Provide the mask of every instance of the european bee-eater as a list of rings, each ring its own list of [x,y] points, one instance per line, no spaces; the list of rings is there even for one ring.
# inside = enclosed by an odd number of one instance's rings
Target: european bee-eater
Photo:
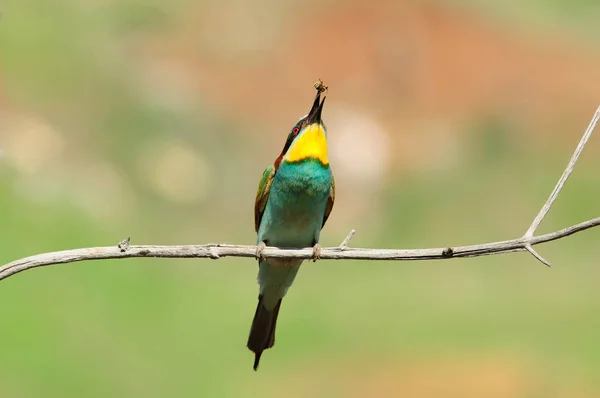
[[[264,258],[262,254],[266,246],[272,246],[294,248],[313,247],[313,260],[318,259],[320,254],[319,238],[321,230],[328,218],[333,207],[335,194],[334,179],[329,165],[326,129],[321,117],[325,96],[321,102],[321,94],[326,88],[321,82],[316,84],[317,94],[309,113],[298,121],[290,131],[282,151],[273,164],[266,168],[260,181],[255,203],[255,229],[257,233],[257,250],[256,255],[259,262],[258,282],[260,287],[257,307],[250,331],[247,346],[255,355],[253,369],[257,370],[262,352],[274,345],[276,324],[282,300],[294,280],[303,260],[293,259]]]

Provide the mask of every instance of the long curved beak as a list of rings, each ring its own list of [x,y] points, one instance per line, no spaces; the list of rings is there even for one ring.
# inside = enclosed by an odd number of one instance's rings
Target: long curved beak
[[[322,101],[320,101],[321,95],[321,91],[317,90],[317,94],[311,109],[308,114],[306,120],[307,124],[320,123],[321,125],[322,121],[321,116],[323,107],[326,97],[324,96]]]

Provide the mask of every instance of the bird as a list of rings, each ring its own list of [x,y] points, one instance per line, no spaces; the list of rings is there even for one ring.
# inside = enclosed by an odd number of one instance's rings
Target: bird
[[[255,355],[253,369],[257,371],[263,351],[274,346],[276,325],[282,300],[293,283],[303,259],[265,258],[263,254],[267,246],[294,248],[312,247],[312,260],[317,261],[320,257],[321,247],[319,243],[320,233],[332,210],[335,199],[335,182],[329,162],[328,152],[327,129],[321,118],[326,96],[321,97],[327,88],[320,79],[314,86],[317,92],[310,111],[293,126],[288,135],[283,149],[272,165],[265,169],[259,184],[254,206],[255,228],[257,235],[256,258],[259,264],[258,278],[259,290],[258,303],[250,329],[247,346]]]

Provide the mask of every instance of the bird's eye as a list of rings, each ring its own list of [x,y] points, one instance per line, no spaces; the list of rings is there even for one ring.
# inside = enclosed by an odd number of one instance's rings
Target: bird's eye
[[[295,136],[299,133],[300,130],[299,127],[294,127],[292,131],[292,135]]]

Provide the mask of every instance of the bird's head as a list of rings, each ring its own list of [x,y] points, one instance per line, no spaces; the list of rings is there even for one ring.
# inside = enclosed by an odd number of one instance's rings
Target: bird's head
[[[292,163],[300,162],[309,159],[315,159],[325,166],[329,164],[326,134],[326,128],[321,117],[323,107],[325,100],[325,95],[321,101],[321,93],[326,90],[320,86],[314,85],[317,89],[317,93],[309,113],[299,120],[290,131],[280,158],[287,162]]]

